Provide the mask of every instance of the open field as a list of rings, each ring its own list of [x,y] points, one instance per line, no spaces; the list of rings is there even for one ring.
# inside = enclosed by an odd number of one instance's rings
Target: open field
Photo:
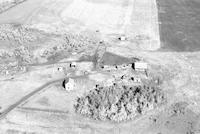
[[[200,11],[199,7],[200,5],[200,1],[196,0],[169,0],[171,1],[163,0],[157,0],[158,5],[159,9],[160,32],[161,40],[161,50],[178,51],[199,51],[200,49],[200,26]]]
[[[104,2],[94,1],[80,0],[82,1],[74,0],[75,1],[69,0],[64,1],[58,0],[55,1],[51,0],[45,0],[41,2],[36,0],[30,0],[23,3],[20,6],[12,8],[11,10],[0,15],[0,23],[19,23],[28,24],[35,28],[36,28],[50,32],[57,32],[62,33],[66,31],[76,33],[82,33],[86,35],[93,36],[97,38],[102,38],[105,40],[115,40],[122,34],[124,34],[130,39],[126,42],[132,47],[136,49],[153,50],[160,48],[159,36],[157,11],[156,4],[155,0],[145,2],[130,0],[121,0],[117,2],[112,0]],[[11,14],[18,14],[11,18],[7,16],[13,16]],[[138,14],[142,14],[142,16],[138,16]],[[31,8],[28,7],[31,5]],[[22,11],[26,10],[26,12]],[[138,27],[142,26],[142,28]]]

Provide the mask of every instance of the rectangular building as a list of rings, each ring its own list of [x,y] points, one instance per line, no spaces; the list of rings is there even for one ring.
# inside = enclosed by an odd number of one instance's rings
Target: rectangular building
[[[144,62],[135,62],[132,64],[132,68],[137,71],[144,71],[148,69],[148,64]]]

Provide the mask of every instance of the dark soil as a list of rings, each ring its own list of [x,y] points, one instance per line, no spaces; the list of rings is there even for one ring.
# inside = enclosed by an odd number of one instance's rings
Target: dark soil
[[[132,63],[136,61],[140,61],[139,60],[138,58],[129,58],[114,54],[109,52],[105,52],[101,60],[102,64],[105,65],[119,65],[123,64]]]
[[[185,51],[199,51],[200,49],[200,1],[198,0],[157,0],[157,2],[159,10],[159,21],[161,22],[160,27],[160,31],[162,46],[161,50],[170,51],[180,51],[178,52]]]

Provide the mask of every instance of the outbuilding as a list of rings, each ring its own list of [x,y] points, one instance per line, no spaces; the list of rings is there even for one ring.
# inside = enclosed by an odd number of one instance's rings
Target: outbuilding
[[[71,78],[68,78],[64,80],[62,85],[67,91],[71,91],[74,90],[75,86],[75,80]]]
[[[71,62],[69,66],[71,67],[69,68],[75,68],[76,66],[76,62]]]
[[[57,70],[61,72],[65,69],[62,67],[58,67]]]
[[[132,64],[132,68],[137,71],[144,71],[148,69],[148,64],[144,62],[135,62]]]
[[[126,36],[120,36],[118,39],[121,41],[123,41],[127,40]]]

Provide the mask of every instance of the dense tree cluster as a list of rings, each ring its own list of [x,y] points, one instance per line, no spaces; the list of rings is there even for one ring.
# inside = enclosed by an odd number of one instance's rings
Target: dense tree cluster
[[[0,27],[0,40],[3,40],[13,42],[14,46],[21,45],[23,44],[24,45],[31,42],[35,41],[42,37],[42,33],[41,35],[40,32],[32,29],[25,25],[17,24],[1,24]]]
[[[66,33],[61,35],[51,34],[32,28],[27,25],[15,24],[1,24],[0,27],[0,41],[4,41],[8,43],[9,43],[9,47],[12,46],[12,50],[9,50],[9,56],[7,51],[0,51],[0,59],[1,57],[10,58],[15,58],[19,59],[20,58],[28,63],[32,60],[33,61],[35,60],[30,58],[38,57],[37,58],[55,59],[54,57],[58,57],[63,55],[64,51],[66,51],[66,50],[71,52],[76,51],[81,51],[85,49],[86,52],[90,47],[94,52],[99,42],[83,35],[79,34]],[[37,46],[39,42],[43,42],[43,45],[39,47]],[[37,56],[33,56],[34,52],[32,51],[37,51]]]
[[[48,33],[33,28],[27,25],[15,24],[0,24],[0,42],[4,42],[6,47],[0,50],[0,63],[1,61],[0,70],[0,74],[10,74],[11,70],[16,70],[16,72],[25,66],[32,64],[37,64],[38,62],[57,61],[67,56],[71,52],[83,52],[88,54],[90,52],[96,54],[92,60],[97,63],[100,57],[98,53],[98,55],[95,52],[99,43],[99,41],[92,39],[81,34],[68,33],[59,35],[57,34]],[[15,64],[12,63],[15,62]]]
[[[49,59],[56,59],[54,58],[61,56],[62,58],[63,53],[68,52],[84,52],[88,54],[91,50],[93,53],[96,49],[96,46],[97,48],[99,42],[91,39],[79,34],[75,34],[67,33],[59,37],[57,37],[57,43],[54,43],[53,41],[52,45],[47,48],[44,49],[41,54],[41,57]]]
[[[77,102],[74,106],[77,113],[90,117],[97,120],[109,120],[117,122],[133,119],[136,115],[142,114],[149,110],[150,110],[163,103],[165,99],[163,92],[157,87],[139,86],[128,86],[116,84],[113,85],[108,87],[98,86],[87,94],[81,97],[77,98]]]

